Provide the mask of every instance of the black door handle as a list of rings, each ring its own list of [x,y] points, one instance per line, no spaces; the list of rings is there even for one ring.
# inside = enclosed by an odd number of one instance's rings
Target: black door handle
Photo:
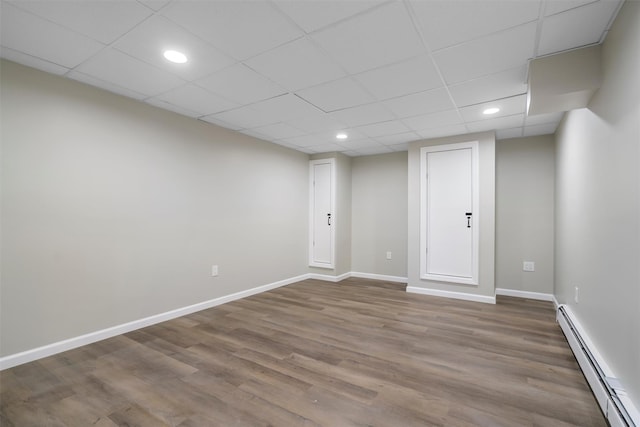
[[[470,221],[472,214],[471,212],[469,212],[465,213],[465,214],[467,218],[467,228],[468,228],[472,227],[470,225]]]
[[[330,226],[331,224],[331,213],[328,213],[327,216],[327,225]]]

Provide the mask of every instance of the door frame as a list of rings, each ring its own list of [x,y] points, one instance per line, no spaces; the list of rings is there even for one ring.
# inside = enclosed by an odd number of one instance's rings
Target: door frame
[[[311,160],[309,162],[309,250],[308,254],[309,262],[309,266],[330,269],[335,269],[335,240],[337,219],[336,208],[336,163],[334,158],[329,158],[325,159]],[[331,236],[330,251],[331,249],[330,263],[321,263],[314,261],[314,215],[315,211],[314,206],[314,166],[319,164],[330,164],[331,168],[331,183],[330,187],[331,193],[330,199],[331,207],[330,211],[331,215]]]
[[[477,286],[479,283],[478,279],[479,275],[479,223],[480,216],[479,201],[479,164],[478,141],[477,141],[421,147],[420,151],[420,253],[420,279],[444,282],[449,282]],[[472,165],[472,210],[473,214],[471,219],[473,228],[472,233],[473,246],[472,265],[472,278],[466,278],[454,276],[435,274],[429,274],[427,269],[428,197],[427,193],[428,189],[427,180],[428,171],[427,158],[427,154],[431,152],[438,152],[465,149],[471,149]]]

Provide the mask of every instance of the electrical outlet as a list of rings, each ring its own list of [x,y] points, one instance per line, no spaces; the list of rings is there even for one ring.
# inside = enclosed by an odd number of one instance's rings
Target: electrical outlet
[[[534,272],[535,270],[535,262],[528,261],[524,261],[523,264],[523,271],[530,272]]]
[[[214,277],[218,276],[218,265],[212,265],[211,272],[211,276]]]
[[[574,290],[574,301],[577,305],[579,302],[579,287],[576,286]]]
[[[387,251],[386,254],[386,258],[387,260],[391,260],[392,258],[392,253],[391,251]]]

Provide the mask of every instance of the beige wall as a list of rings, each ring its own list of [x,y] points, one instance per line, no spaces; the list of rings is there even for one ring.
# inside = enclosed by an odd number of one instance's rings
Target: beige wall
[[[307,257],[308,155],[158,109],[78,83],[3,61],[1,65],[2,149],[2,248],[0,324],[0,355],[7,355],[229,294],[306,273]],[[219,265],[220,277],[210,277],[212,263]]]
[[[640,2],[629,1],[624,4],[603,45],[603,84],[587,108],[567,113],[557,133],[556,240],[556,294],[559,301],[569,305],[636,404],[640,401],[640,142],[640,24]],[[574,303],[574,287],[579,287],[579,304]]]
[[[493,298],[495,294],[495,137],[493,132],[479,133],[420,141],[411,142],[408,155],[408,286],[439,291],[463,293],[485,297]],[[464,142],[479,141],[479,147],[480,215],[479,270],[479,285],[474,286],[425,280],[420,279],[420,151],[420,147]]]
[[[352,162],[352,271],[402,277],[407,277],[407,151],[373,156],[355,157]],[[392,260],[386,260],[386,251],[392,252]]]
[[[555,144],[553,135],[501,140],[496,142],[496,288],[551,294],[554,292],[554,208]],[[535,261],[535,272],[523,272],[523,261]]]

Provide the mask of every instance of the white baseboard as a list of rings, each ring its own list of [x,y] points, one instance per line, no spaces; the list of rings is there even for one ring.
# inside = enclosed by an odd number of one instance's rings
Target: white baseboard
[[[548,301],[552,301],[555,299],[553,294],[542,293],[526,291],[509,289],[503,288],[495,288],[496,295],[508,296],[522,298],[537,300]]]
[[[395,276],[376,274],[371,273],[355,272],[351,272],[349,277],[362,278],[376,280],[395,282],[402,283],[408,283],[408,277]]]
[[[459,292],[430,289],[419,287],[411,286],[407,286],[406,292],[434,296],[458,299],[486,303],[495,304],[496,300],[495,296],[486,296],[474,294]]]
[[[0,358],[0,371],[6,369],[56,354],[129,332],[219,305],[307,279],[315,279],[332,282],[339,282],[350,277],[360,277],[391,281],[407,281],[404,278],[363,273],[354,273],[349,272],[336,276],[313,273],[309,273],[260,286],[177,309],[133,321],[57,342]]]
[[[313,279],[331,282],[335,283],[350,277],[350,272],[336,276],[313,273],[308,273],[305,278],[306,279]]]
[[[75,337],[40,347],[0,358],[0,370],[6,369],[46,357],[99,341],[149,326],[199,311],[253,295],[310,278],[310,274],[305,274],[220,297],[137,320]]]

